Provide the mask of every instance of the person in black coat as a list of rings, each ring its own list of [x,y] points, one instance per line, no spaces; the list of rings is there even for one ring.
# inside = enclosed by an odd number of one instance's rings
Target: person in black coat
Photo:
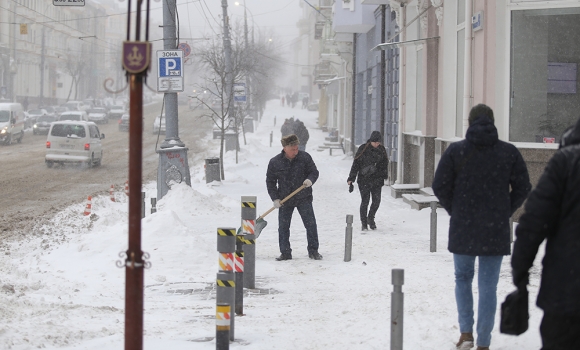
[[[347,182],[349,186],[359,177],[357,181],[361,197],[360,216],[362,230],[376,229],[375,216],[380,205],[382,188],[384,186],[384,182],[388,177],[388,167],[389,159],[385,148],[381,143],[382,138],[380,131],[373,131],[368,141],[359,147],[353,161]],[[367,213],[367,210],[372,195],[372,203]]]
[[[580,349],[580,118],[575,126],[563,134],[559,151],[555,153],[548,163],[537,185],[530,195],[525,206],[525,211],[518,223],[512,258],[513,280],[515,285],[522,289],[528,282],[528,271],[532,266],[540,245],[546,240],[540,288],[536,303],[544,312],[540,330],[543,345],[542,349]]]
[[[282,137],[288,136],[289,135],[294,134],[294,119],[292,118],[288,119],[286,119],[281,127],[281,133]]]
[[[490,344],[497,302],[496,291],[503,255],[510,255],[510,218],[519,206],[523,203],[531,188],[527,167],[520,153],[514,145],[499,140],[492,109],[486,105],[480,104],[472,108],[469,115],[469,127],[464,140],[450,144],[439,162],[432,185],[433,192],[450,216],[448,248],[453,255],[455,270],[455,294],[459,317],[460,338],[457,346],[473,345],[473,299],[471,286],[474,275],[475,258],[479,260],[478,278],[479,300],[477,331],[478,336],[477,345],[486,350]]]
[[[305,151],[306,149],[306,145],[309,139],[309,133],[303,122],[298,119],[294,122],[293,128],[294,132],[298,138],[300,143],[299,146],[299,150],[301,151]]]
[[[269,195],[273,202],[273,206],[279,209],[278,221],[279,243],[281,254],[276,260],[280,261],[292,259],[290,240],[290,226],[294,208],[298,210],[306,230],[308,244],[307,248],[310,259],[321,260],[323,256],[318,253],[319,244],[316,220],[312,206],[313,198],[311,186],[315,183],[319,175],[317,168],[311,156],[307,153],[298,149],[299,141],[297,136],[293,134],[282,138],[281,142],[283,147],[283,151],[269,161],[266,177],[266,184]],[[306,187],[282,204],[281,200],[303,185]]]

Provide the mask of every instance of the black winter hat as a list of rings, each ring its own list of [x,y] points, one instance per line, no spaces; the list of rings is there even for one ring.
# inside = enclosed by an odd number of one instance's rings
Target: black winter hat
[[[382,142],[382,140],[381,133],[378,131],[373,131],[368,141],[371,142]]]
[[[297,136],[295,134],[291,134],[291,135],[286,136],[281,139],[281,143],[283,147],[290,146],[294,146],[299,144],[299,140]]]

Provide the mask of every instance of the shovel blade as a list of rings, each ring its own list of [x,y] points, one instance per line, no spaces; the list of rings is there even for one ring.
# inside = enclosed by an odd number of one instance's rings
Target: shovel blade
[[[255,226],[255,235],[257,239],[261,233],[261,232],[267,225],[267,221],[266,221],[263,219],[260,218],[256,221]]]

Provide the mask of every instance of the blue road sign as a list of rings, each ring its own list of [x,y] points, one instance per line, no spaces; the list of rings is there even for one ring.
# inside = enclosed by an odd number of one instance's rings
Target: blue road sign
[[[234,99],[235,102],[247,102],[246,91],[246,84],[244,83],[234,83],[233,87]]]
[[[165,50],[161,51],[157,51],[158,65],[158,92],[173,92],[184,91],[183,86],[183,78],[184,74],[183,69],[183,50]]]

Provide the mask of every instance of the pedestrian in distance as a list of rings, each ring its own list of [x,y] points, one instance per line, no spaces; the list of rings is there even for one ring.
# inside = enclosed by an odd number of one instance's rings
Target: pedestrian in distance
[[[309,133],[303,122],[298,119],[295,120],[293,127],[294,133],[295,133],[299,140],[299,150],[301,151],[305,151],[306,149],[306,145],[309,139]]]
[[[527,200],[516,230],[516,238],[511,262],[514,284],[521,290],[528,284],[529,270],[532,266],[540,245],[546,240],[540,287],[536,305],[545,312],[539,329],[544,350],[580,349],[580,118],[575,126],[565,132],[561,139],[560,149],[552,156],[537,184]]]
[[[382,137],[380,131],[373,131],[367,142],[359,147],[355,155],[347,181],[350,187],[356,179],[361,197],[360,212],[360,218],[362,226],[362,230],[365,231],[370,227],[373,231],[377,228],[375,220],[375,216],[380,206],[382,189],[384,182],[388,177],[388,165],[389,161],[386,149],[381,143]],[[372,197],[372,202],[370,206],[370,210],[367,208]]]
[[[281,98],[281,106],[284,107],[285,102],[285,98],[283,95]]]
[[[292,134],[282,138],[281,142],[283,150],[269,161],[266,177],[266,186],[274,207],[278,208],[279,234],[279,246],[281,254],[276,260],[280,261],[292,259],[292,251],[290,243],[290,226],[293,213],[296,207],[301,217],[306,230],[308,246],[307,247],[309,259],[321,260],[323,256],[318,253],[319,244],[316,220],[312,204],[313,200],[312,186],[318,178],[319,173],[311,156],[307,153],[298,149],[299,141],[296,135]],[[306,186],[282,205],[280,201],[302,185]]]
[[[512,144],[499,140],[492,109],[486,105],[480,104],[471,109],[468,119],[469,126],[464,140],[450,144],[442,157],[436,170],[432,188],[440,203],[450,216],[448,249],[453,255],[455,274],[455,297],[457,305],[460,337],[456,345],[458,349],[468,349],[474,346],[473,328],[474,320],[472,285],[476,257],[478,261],[478,283],[479,293],[476,342],[478,350],[489,350],[497,305],[496,291],[503,255],[510,255],[510,218],[524,201],[531,188],[527,167],[519,151]]]

